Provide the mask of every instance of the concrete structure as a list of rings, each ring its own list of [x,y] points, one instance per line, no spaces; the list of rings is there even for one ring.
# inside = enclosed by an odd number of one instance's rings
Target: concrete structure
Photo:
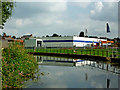
[[[48,47],[46,48],[56,47],[54,48],[63,47],[85,47],[85,46],[93,44],[93,45],[100,44],[101,44],[101,41],[108,41],[105,39],[94,38],[82,37],[73,36],[70,36],[66,37],[45,37],[41,38],[43,41],[42,47]]]
[[[37,48],[42,47],[42,39],[31,38],[26,40],[25,38],[24,43],[24,47],[27,48]]]
[[[2,47],[3,48],[7,48],[8,46],[8,40],[4,40],[2,39],[1,41],[2,45],[1,43]]]

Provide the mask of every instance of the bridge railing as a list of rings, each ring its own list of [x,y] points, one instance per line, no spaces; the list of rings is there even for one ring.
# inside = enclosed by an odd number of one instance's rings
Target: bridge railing
[[[120,48],[116,47],[113,47],[109,48],[100,48],[102,49],[98,48],[39,48],[27,49],[27,52],[34,52],[49,53],[60,53],[63,54],[61,53],[66,54],[76,54],[80,55],[78,54],[83,55],[89,55],[98,56],[109,57],[116,58],[120,58]]]

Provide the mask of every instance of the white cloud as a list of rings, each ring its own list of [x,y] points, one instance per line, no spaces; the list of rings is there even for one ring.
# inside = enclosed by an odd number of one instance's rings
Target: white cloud
[[[82,1],[84,2],[75,2],[71,3],[71,5],[83,8],[87,8],[89,5],[90,4],[92,3],[90,2],[86,2]]]
[[[27,26],[33,23],[32,22],[30,19],[16,19],[16,26],[18,27],[22,27]]]
[[[95,3],[91,10],[90,11],[90,17],[95,20],[108,21],[117,22],[118,18],[118,3],[114,2],[95,2]]]
[[[19,8],[18,10],[16,7],[16,15],[17,16],[13,15],[14,18],[13,18],[5,25],[10,28],[4,28],[14,32],[11,30],[19,30],[20,33],[21,31],[21,35],[28,33],[32,34],[35,36],[40,36],[40,37],[44,35],[52,35],[55,31],[57,34],[61,34],[62,36],[67,35],[72,35],[70,36],[77,35],[82,31],[85,31],[86,27],[88,30],[88,34],[91,35],[99,35],[100,32],[104,37],[105,33],[105,23],[107,19],[109,21],[112,28],[111,33],[114,29],[116,33],[117,31],[117,27],[116,22],[112,22],[111,24],[110,20],[113,21],[116,16],[116,14],[114,13],[116,9],[114,8],[116,4],[105,3],[101,2],[87,3],[86,1],[83,6],[79,6],[84,2],[76,4],[72,3],[68,6],[66,2],[61,3],[57,3],[57,2],[55,3],[33,3],[27,4],[29,3],[17,4]],[[115,37],[115,36],[111,34],[110,37]],[[90,11],[90,18],[88,12],[88,11]],[[72,10],[75,10],[73,14]],[[112,9],[113,7],[114,9],[114,10]],[[82,10],[82,13],[79,13],[81,12]],[[78,8],[81,7],[83,8]],[[93,4],[93,8],[92,6]],[[79,11],[80,9],[80,12]],[[20,14],[21,13],[23,14]],[[113,23],[115,24],[112,24]]]
[[[119,2],[119,0],[103,0],[103,2]]]
[[[21,19],[17,19],[16,21],[16,25],[19,27],[23,25],[22,22],[23,24],[23,20]]]
[[[63,24],[63,21],[61,20],[56,20],[56,23],[59,24]]]
[[[48,15],[44,14],[42,15],[37,15],[37,17],[33,17],[34,23],[36,23],[40,25],[46,26],[50,25],[54,23],[56,19],[56,16],[49,14]]]
[[[30,35],[29,31],[28,33],[24,34],[25,35]]]
[[[103,9],[103,5],[101,1],[97,2],[95,4],[95,9],[99,12]]]
[[[96,11],[92,10],[90,11],[91,15],[94,15],[96,13],[94,12]]]
[[[67,7],[65,2],[63,3],[52,3],[54,4],[50,6],[49,9],[51,12],[60,12],[58,13],[65,11],[66,11]]]
[[[9,28],[5,28],[5,30],[3,30],[7,33],[6,34],[11,35],[15,36],[13,35],[17,36],[21,34],[19,31],[21,30]]]

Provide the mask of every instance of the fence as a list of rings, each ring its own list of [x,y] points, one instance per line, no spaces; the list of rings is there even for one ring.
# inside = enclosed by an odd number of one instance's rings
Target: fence
[[[61,53],[66,54],[76,54],[80,55],[78,54],[83,55],[89,55],[98,56],[109,57],[116,58],[120,58],[120,48],[113,47],[111,48],[96,49],[92,49],[94,48],[89,49],[85,48],[87,49],[83,48],[43,48],[31,49],[27,49],[29,53],[30,52],[34,52],[49,53],[59,53],[63,54]]]

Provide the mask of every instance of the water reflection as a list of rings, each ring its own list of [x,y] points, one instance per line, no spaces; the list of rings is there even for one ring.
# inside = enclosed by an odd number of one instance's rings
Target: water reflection
[[[36,56],[36,58],[39,64],[44,65],[55,65],[60,66],[58,65],[65,66],[88,66],[96,68],[103,70],[105,70],[113,73],[120,74],[120,67],[116,67],[111,65],[112,64],[107,64],[104,62],[98,62],[85,60],[77,59],[68,58],[58,57],[44,56]]]
[[[74,66],[73,61],[73,59],[67,58],[56,57],[58,58],[54,57],[46,56],[36,56],[36,58],[38,62],[38,64],[43,65],[53,65],[57,66],[55,65],[60,66]]]
[[[67,58],[58,57],[42,56],[36,56],[36,58],[38,62],[40,70],[40,72],[49,73],[49,74],[42,76],[40,76],[41,79],[36,82],[31,81],[31,84],[27,84],[30,82],[26,82],[25,85],[27,85],[27,88],[118,88],[119,86],[119,82],[118,82],[120,71],[120,69],[117,65],[116,67],[110,64],[105,63],[101,62],[90,61],[86,60],[77,59]]]

